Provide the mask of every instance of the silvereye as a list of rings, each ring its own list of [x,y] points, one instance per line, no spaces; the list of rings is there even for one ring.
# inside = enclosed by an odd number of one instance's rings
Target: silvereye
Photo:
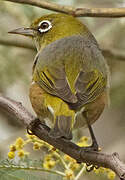
[[[99,117],[103,111],[108,99],[108,89],[109,73],[107,64],[101,52],[95,39],[91,33],[84,24],[74,17],[70,15],[60,14],[52,14],[43,16],[33,22],[29,28],[20,28],[10,32],[13,33],[20,34],[32,37],[35,42],[36,47],[38,52],[35,58],[33,66],[33,76],[29,94],[30,98],[33,108],[37,115],[42,121],[47,122],[49,118],[52,123],[51,130],[49,135],[56,138],[63,137],[67,139],[72,139],[72,129],[73,129],[85,126],[87,124],[89,128],[93,141],[93,145],[96,144],[94,135],[92,131],[91,124],[95,122]]]

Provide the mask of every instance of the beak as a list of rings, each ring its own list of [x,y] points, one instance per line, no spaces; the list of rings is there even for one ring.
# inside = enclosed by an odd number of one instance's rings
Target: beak
[[[13,30],[8,32],[8,33],[15,34],[20,34],[21,35],[33,37],[34,35],[34,31],[37,31],[35,29],[29,28],[20,28]]]

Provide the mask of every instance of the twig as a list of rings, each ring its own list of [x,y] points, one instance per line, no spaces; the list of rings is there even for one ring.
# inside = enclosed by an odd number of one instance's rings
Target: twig
[[[76,176],[74,180],[78,180],[85,170],[86,168],[84,164],[83,166]]]
[[[19,170],[34,171],[40,171],[47,172],[60,175],[60,176],[65,177],[65,174],[62,172],[54,170],[47,169],[40,167],[42,168],[38,167],[32,167],[34,166],[27,167],[14,165],[8,166],[10,165],[2,165],[4,166],[0,165],[0,169],[6,169],[15,170]]]
[[[44,141],[45,141],[53,146],[58,149],[67,154],[73,158],[76,159],[77,162],[83,162],[92,164],[103,167],[112,169],[118,175],[121,180],[125,180],[125,164],[123,164],[122,160],[121,162],[117,153],[110,154],[106,154],[97,152],[88,152],[84,150],[85,149],[78,146],[70,141],[63,139],[65,138],[60,138],[56,139],[49,136],[49,134],[50,128],[45,125],[43,126],[39,120],[33,120],[36,118],[28,112],[22,105],[21,103],[15,101],[0,95],[0,109],[3,109],[11,115],[16,116],[22,123],[25,127],[28,126],[29,128],[33,133],[35,135]]]
[[[81,16],[92,17],[105,17],[109,18],[113,17],[111,18],[125,17],[125,8],[75,8],[71,6],[61,5],[55,3],[42,0],[2,0],[4,1],[8,1],[17,3],[26,4],[34,6],[41,8],[42,8],[54,11],[64,13],[73,15],[77,17],[83,17]]]

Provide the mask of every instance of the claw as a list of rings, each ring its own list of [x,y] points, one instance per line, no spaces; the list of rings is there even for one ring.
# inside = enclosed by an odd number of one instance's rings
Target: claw
[[[86,170],[87,172],[91,172],[94,168],[98,169],[99,167],[100,166],[93,165],[89,163],[86,163]]]
[[[87,164],[89,163],[86,163],[87,166],[86,167],[86,171],[89,172],[93,171],[93,170],[95,166],[94,165],[90,165],[88,166]]]
[[[87,147],[81,147],[80,150],[80,155],[82,160],[82,151],[88,152],[97,151],[98,153],[99,149],[98,146],[93,146],[93,143],[91,146]],[[99,166],[91,164],[92,163],[86,163],[86,170],[87,172],[91,172],[94,168],[98,169],[99,167]],[[78,162],[76,163],[80,163],[82,162]]]
[[[33,134],[29,128],[29,126],[27,126],[27,132],[29,135],[33,135]]]
[[[37,126],[40,122],[41,121],[37,118],[33,120],[27,127],[27,133],[30,135],[34,135],[30,129],[32,128],[30,127],[34,127]]]
[[[96,169],[99,169],[101,167],[99,166],[95,166]]]

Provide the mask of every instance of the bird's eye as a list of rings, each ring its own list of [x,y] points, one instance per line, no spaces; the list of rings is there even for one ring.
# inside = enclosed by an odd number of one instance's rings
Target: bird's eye
[[[46,32],[53,27],[52,26],[52,25],[50,21],[46,20],[42,21],[41,21],[38,26],[38,31],[41,33]]]

